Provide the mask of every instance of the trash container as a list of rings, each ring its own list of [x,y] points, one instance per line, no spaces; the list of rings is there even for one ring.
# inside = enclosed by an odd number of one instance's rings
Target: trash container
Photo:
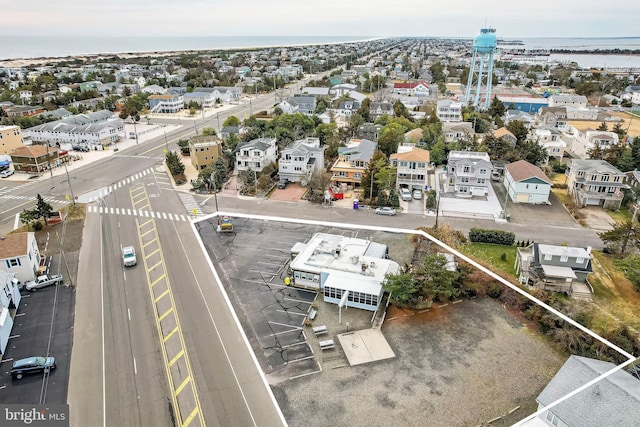
[[[358,199],[354,199],[353,204],[353,209],[356,209],[356,211],[359,207],[359,201]]]

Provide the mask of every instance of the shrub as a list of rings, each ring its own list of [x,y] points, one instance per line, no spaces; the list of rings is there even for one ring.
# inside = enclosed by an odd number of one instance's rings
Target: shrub
[[[488,243],[509,246],[513,245],[515,241],[515,234],[511,232],[499,230],[492,230],[476,228],[472,228],[469,233],[469,239],[471,242],[484,243]]]
[[[43,224],[39,221],[37,221],[32,223],[32,226],[35,231],[39,231],[42,230],[43,226]]]
[[[506,261],[507,259],[507,254],[503,252],[500,257],[500,258],[502,261]]]

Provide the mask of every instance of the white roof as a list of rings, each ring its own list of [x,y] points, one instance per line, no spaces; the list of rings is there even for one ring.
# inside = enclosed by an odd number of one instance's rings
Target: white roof
[[[554,256],[562,256],[587,258],[591,257],[585,248],[576,247],[560,246],[554,245],[538,244],[538,250],[543,254],[550,254]]]
[[[369,279],[364,279],[361,277],[357,277],[353,275],[340,273],[336,272],[332,272],[327,278],[324,284],[324,287],[328,287],[345,290],[352,292],[360,292],[373,295],[380,295],[382,288],[380,282]]]
[[[560,266],[547,265],[543,264],[542,266],[545,276],[549,277],[562,278],[568,278],[577,279],[577,277],[572,269],[568,267]]]

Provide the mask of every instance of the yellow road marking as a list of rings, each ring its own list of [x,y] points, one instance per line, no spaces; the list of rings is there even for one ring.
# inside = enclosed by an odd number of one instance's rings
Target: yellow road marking
[[[142,237],[143,237],[150,233],[155,231],[155,227],[153,228],[152,228],[141,235],[139,236]],[[151,241],[146,243],[145,246],[152,242],[156,241],[156,239],[154,239]]]
[[[160,322],[168,315],[174,311],[173,307],[171,307],[163,314],[158,318],[159,323]]]
[[[166,276],[167,275],[163,274],[155,280],[150,284],[150,287],[154,287],[157,283],[164,279]]]
[[[182,349],[169,363],[169,367],[173,366],[178,359],[182,357],[184,353],[184,349]],[[180,388],[175,392],[176,396],[180,392],[181,388]],[[186,381],[191,378],[189,377],[188,377],[184,380]]]
[[[9,212],[15,209],[17,209],[23,206],[30,205],[28,204],[33,204],[34,202],[35,201],[31,200],[15,206],[14,208],[11,208],[7,210],[0,212],[0,214],[4,214]]]
[[[163,264],[162,260],[160,261],[150,268],[148,268],[148,271],[150,271],[157,267],[158,266],[162,264]]]
[[[169,292],[169,289],[166,289],[163,293],[156,298],[155,299],[155,303],[156,303],[161,299],[166,296]]]
[[[150,219],[144,222],[145,223],[140,223],[138,227],[139,228],[141,228],[154,221],[152,220],[154,219]],[[152,230],[155,230],[155,227],[153,227]]]
[[[178,396],[182,390],[186,385],[190,383],[191,379],[191,377],[186,377],[182,383],[175,391],[175,396]]]
[[[197,414],[199,410],[199,407],[195,407],[192,412],[189,416],[182,424],[183,427],[184,427],[188,426],[193,419]]]
[[[179,329],[177,325],[170,333],[163,338],[163,342],[166,343]]]
[[[150,253],[145,256],[145,259],[149,259],[152,256],[160,251],[160,250],[161,249],[157,248],[152,252]],[[154,242],[158,241],[156,240],[158,239],[154,240]],[[145,246],[146,248],[146,245]]]
[[[145,244],[141,246],[144,248],[145,248],[149,245],[153,243],[156,243],[158,241],[156,237],[155,239],[151,240],[150,241],[145,243]],[[150,230],[153,231],[155,231],[155,229]],[[147,258],[149,257],[144,257]]]

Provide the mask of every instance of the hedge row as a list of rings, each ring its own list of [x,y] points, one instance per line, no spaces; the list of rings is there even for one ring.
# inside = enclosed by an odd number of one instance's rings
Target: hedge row
[[[482,229],[478,228],[472,228],[469,233],[469,240],[472,242],[484,243],[488,243],[509,246],[513,245],[515,241],[515,234],[511,232],[499,230]]]

